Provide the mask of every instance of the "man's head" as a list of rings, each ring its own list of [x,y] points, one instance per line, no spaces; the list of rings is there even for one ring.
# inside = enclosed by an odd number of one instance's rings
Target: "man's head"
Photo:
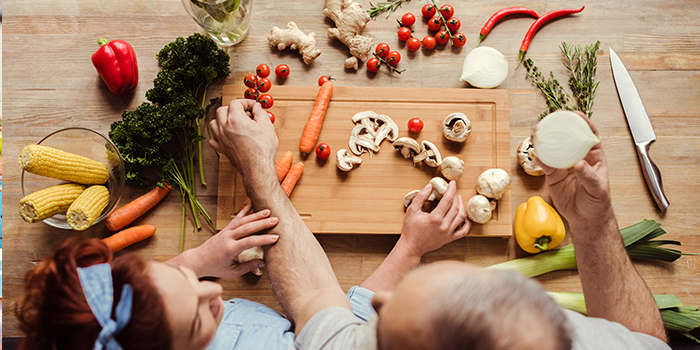
[[[563,312],[536,282],[511,271],[487,270],[457,262],[440,262],[421,267],[405,277],[392,292],[378,293],[372,302],[379,315],[377,333],[378,347],[382,350],[405,349],[473,349],[477,350],[526,349],[558,350],[571,348],[571,341]]]

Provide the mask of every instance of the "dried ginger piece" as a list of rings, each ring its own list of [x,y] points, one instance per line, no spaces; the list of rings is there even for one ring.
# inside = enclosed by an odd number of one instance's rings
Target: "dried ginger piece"
[[[275,47],[279,50],[283,50],[288,47],[293,50],[299,50],[305,64],[309,65],[321,54],[320,50],[316,48],[315,32],[310,32],[308,35],[299,29],[295,22],[288,22],[285,30],[275,26],[271,29],[270,34],[267,38],[270,46]]]
[[[358,3],[351,0],[326,0],[326,7],[323,12],[325,16],[331,19],[336,24],[336,28],[328,28],[328,36],[331,38],[336,38],[348,47],[352,56],[345,61],[344,65],[346,69],[352,68],[356,70],[359,68],[358,61],[366,61],[372,47],[373,37],[365,36],[360,34],[370,20],[370,16]]]

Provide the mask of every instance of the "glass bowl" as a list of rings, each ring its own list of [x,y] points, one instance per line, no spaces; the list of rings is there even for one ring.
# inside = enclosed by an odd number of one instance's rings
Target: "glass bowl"
[[[105,186],[109,190],[110,196],[108,204],[93,225],[99,223],[117,207],[123,192],[125,183],[125,167],[121,156],[117,148],[109,138],[94,130],[78,127],[72,127],[56,131],[43,138],[37,144],[54,148],[102,162],[106,164],[110,172],[110,176]],[[66,182],[62,180],[54,179],[30,173],[22,170],[21,177],[21,188],[24,197],[41,189]],[[65,211],[43,220],[47,224],[54,227],[64,229],[72,229],[66,220]]]

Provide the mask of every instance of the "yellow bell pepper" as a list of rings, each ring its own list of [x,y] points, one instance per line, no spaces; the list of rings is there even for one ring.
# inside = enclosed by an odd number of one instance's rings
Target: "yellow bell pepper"
[[[545,250],[552,249],[559,245],[563,240],[565,236],[565,228],[561,218],[554,208],[547,203],[539,196],[532,196],[527,202],[523,203],[518,207],[515,215],[514,226],[516,240],[521,248],[525,251],[532,254],[538,253]]]

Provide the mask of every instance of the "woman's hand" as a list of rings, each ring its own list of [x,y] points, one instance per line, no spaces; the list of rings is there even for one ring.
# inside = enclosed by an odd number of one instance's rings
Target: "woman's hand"
[[[186,251],[172,259],[168,263],[185,266],[191,269],[196,273],[198,278],[205,277],[226,277],[233,278],[238,277],[255,269],[264,266],[264,260],[256,259],[243,263],[238,263],[237,258],[241,252],[252,247],[273,244],[278,240],[278,236],[269,234],[253,235],[256,233],[270,228],[276,225],[279,220],[275,217],[269,217],[270,211],[266,209],[259,212],[247,215],[252,206],[249,202],[224,229],[210,238],[198,247]]]

